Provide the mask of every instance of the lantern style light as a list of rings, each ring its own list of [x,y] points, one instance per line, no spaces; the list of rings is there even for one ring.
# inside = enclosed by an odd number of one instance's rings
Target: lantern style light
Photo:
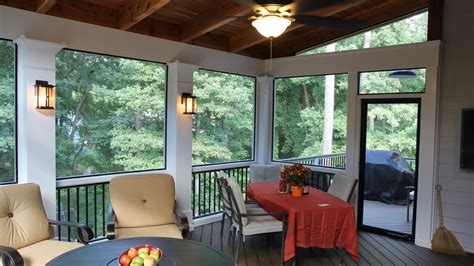
[[[37,102],[36,105],[36,109],[47,109],[51,110],[54,109],[55,91],[55,86],[50,84],[46,81],[37,80],[35,86],[35,94]]]
[[[184,106],[184,110],[183,114],[196,114],[197,106],[197,97],[194,96],[188,93],[183,93],[182,95],[181,104],[185,105]]]

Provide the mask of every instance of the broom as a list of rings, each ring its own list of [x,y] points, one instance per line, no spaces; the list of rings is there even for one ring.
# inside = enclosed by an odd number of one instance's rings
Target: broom
[[[454,235],[444,226],[443,217],[443,213],[441,199],[441,192],[442,188],[441,184],[436,186],[438,203],[439,215],[439,226],[436,230],[432,240],[432,251],[451,255],[466,256],[466,254],[464,250]]]

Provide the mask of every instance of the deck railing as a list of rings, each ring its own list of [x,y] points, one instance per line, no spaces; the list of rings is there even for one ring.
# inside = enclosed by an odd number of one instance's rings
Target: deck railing
[[[57,187],[57,220],[76,222],[86,224],[93,230],[95,237],[94,241],[104,239],[106,235],[106,225],[108,218],[108,214],[107,209],[110,202],[109,193],[109,182],[90,184],[61,187]],[[216,179],[214,177],[217,172],[221,170],[234,177],[240,185],[243,192],[246,193],[247,186],[250,182],[250,172],[249,165],[235,167],[229,166],[215,167],[211,170],[205,168],[202,170],[194,170],[192,176],[192,209],[194,218],[202,217],[218,213],[222,211],[222,204],[219,196]],[[327,191],[333,176],[331,173],[316,172],[312,172],[310,179],[310,185],[317,188]],[[77,238],[76,231],[66,227],[60,227],[57,233],[56,237],[64,241],[75,241]]]
[[[226,174],[235,178],[240,185],[243,193],[246,193],[247,186],[250,182],[250,173],[249,166],[244,166],[235,168],[221,167],[224,169],[201,170],[193,171],[192,178],[192,205],[193,217],[197,218],[206,216],[221,212],[222,210],[222,204],[219,195],[217,182],[215,175],[221,170],[223,170]]]
[[[57,188],[57,207],[56,205],[57,220],[83,223],[89,226],[92,230],[94,232],[95,240],[99,240],[105,238],[106,232],[106,224],[108,217],[107,209],[110,201],[109,196],[109,183],[98,183],[96,184],[82,185]],[[59,227],[56,238],[66,241],[75,241],[77,238],[76,231],[66,227]]]
[[[339,154],[319,155],[321,156],[304,157],[285,159],[279,160],[282,162],[286,162],[297,163],[316,166],[333,168],[344,169],[346,168],[346,153],[337,153]],[[412,169],[415,170],[416,166],[416,158],[404,158]]]
[[[285,159],[280,160],[280,161],[285,162],[297,163],[316,166],[333,168],[344,169],[346,168],[346,154],[344,153],[335,153],[337,154],[332,154],[316,156],[308,157],[304,157]]]

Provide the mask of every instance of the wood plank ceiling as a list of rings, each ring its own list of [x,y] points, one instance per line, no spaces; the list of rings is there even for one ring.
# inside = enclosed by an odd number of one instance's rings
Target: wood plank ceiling
[[[252,9],[232,0],[0,0],[0,4],[54,16],[147,35],[240,54],[264,59],[269,57],[269,42],[252,27],[250,21],[245,18],[235,18],[231,16],[252,15]],[[343,3],[314,11],[310,15],[326,16],[355,19],[365,22],[367,28],[371,27],[420,10],[428,7],[429,0],[347,0]],[[352,33],[350,31],[337,29],[307,26],[292,24],[284,34],[274,40],[273,47],[273,57],[280,57],[291,56],[300,51]]]

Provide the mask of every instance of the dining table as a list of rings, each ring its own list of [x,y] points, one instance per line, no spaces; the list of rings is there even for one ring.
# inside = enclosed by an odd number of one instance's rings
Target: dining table
[[[311,247],[328,248],[339,248],[343,249],[357,262],[359,261],[358,240],[354,210],[352,205],[336,197],[321,190],[310,187],[308,194],[300,197],[295,197],[288,193],[279,193],[279,183],[265,183],[249,183],[247,191],[248,195],[268,212],[279,212],[284,211],[288,213],[287,220],[287,233],[285,241],[284,256],[284,260],[288,261],[292,259],[296,256],[296,247],[307,248]]]

